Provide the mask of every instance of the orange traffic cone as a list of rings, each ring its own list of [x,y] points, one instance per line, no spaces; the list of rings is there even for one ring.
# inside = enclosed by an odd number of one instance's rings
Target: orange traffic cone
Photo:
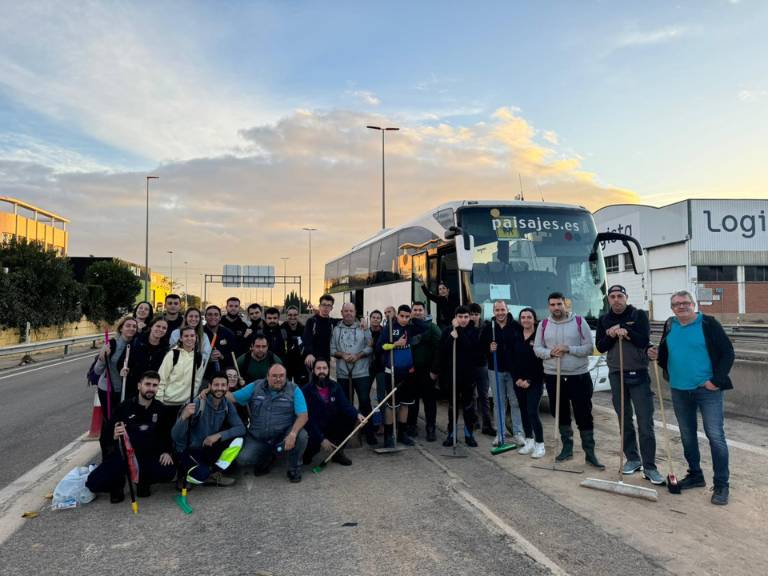
[[[92,417],[89,431],[86,440],[98,440],[100,437],[103,419],[103,412],[97,389],[94,394]]]

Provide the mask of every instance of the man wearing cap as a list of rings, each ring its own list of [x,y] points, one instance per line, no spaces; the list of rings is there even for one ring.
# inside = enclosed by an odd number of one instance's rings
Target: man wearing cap
[[[628,304],[626,289],[620,285],[612,285],[607,292],[610,310],[599,318],[596,333],[596,346],[599,351],[606,354],[614,409],[620,416],[621,404],[621,373],[623,369],[624,398],[624,418],[623,443],[626,460],[622,471],[624,475],[630,475],[639,470],[643,470],[643,476],[653,484],[662,485],[664,481],[655,464],[655,441],[653,417],[654,409],[654,400],[648,368],[647,350],[650,345],[650,326],[647,313]],[[633,423],[633,411],[637,418],[638,429],[636,435]],[[618,343],[621,339],[623,364],[620,360]]]

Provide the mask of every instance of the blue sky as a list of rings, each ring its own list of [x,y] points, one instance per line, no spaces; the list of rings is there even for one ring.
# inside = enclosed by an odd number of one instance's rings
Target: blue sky
[[[760,1],[640,2],[310,2],[17,3],[1,0],[4,17],[0,24],[0,193],[39,203],[72,218],[72,252],[90,253],[109,244],[93,243],[100,217],[95,200],[139,213],[135,190],[149,171],[160,173],[161,215],[181,221],[176,235],[158,231],[158,244],[204,243],[189,250],[199,255],[200,268],[217,265],[218,243],[232,242],[221,230],[221,222],[241,218],[243,227],[259,221],[272,242],[285,242],[284,229],[267,216],[282,207],[273,197],[290,197],[295,224],[317,224],[329,231],[318,247],[321,261],[375,230],[376,208],[353,225],[345,222],[343,187],[377,186],[376,139],[363,125],[379,121],[403,128],[388,144],[394,220],[448,199],[509,194],[509,185],[520,173],[527,188],[540,185],[549,197],[597,207],[620,200],[660,204],[691,196],[764,197],[767,168],[763,159],[768,123],[768,5]],[[104,227],[131,260],[141,251],[123,248],[133,229],[130,215],[125,230]],[[420,192],[422,204],[398,207],[398,192]],[[225,203],[211,201],[212,188]],[[317,210],[317,198],[332,210]],[[249,206],[232,214],[230,206]]]

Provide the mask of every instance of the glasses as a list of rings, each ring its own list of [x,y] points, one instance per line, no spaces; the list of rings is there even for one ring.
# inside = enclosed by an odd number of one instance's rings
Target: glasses
[[[692,306],[692,302],[690,301],[685,301],[681,302],[673,302],[671,305],[672,308],[685,307]]]

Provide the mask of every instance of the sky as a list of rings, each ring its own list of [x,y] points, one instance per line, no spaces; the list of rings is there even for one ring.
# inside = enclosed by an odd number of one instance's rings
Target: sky
[[[223,263],[267,264],[308,276],[307,227],[313,227],[313,298],[321,294],[324,263],[378,231],[381,219],[381,137],[366,124],[400,127],[386,135],[387,224],[396,226],[446,201],[462,199],[511,199],[523,188],[526,199],[568,202],[594,209],[616,203],[664,204],[691,197],[766,198],[768,111],[768,3],[758,0],[649,1],[321,2],[57,2],[0,0],[0,194],[21,199],[70,218],[70,255],[114,256],[142,264],[144,256],[145,175],[156,175],[150,190],[150,268],[169,275],[172,249],[175,280],[199,294],[200,274],[221,274]],[[267,292],[234,291],[244,299],[269,300]],[[210,290],[211,298],[224,300],[229,290]]]

